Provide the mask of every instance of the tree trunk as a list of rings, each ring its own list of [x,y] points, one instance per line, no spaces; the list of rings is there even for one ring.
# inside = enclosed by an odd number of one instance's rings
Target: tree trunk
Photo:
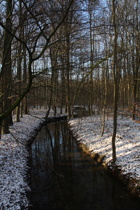
[[[117,114],[118,104],[118,100],[119,84],[118,86],[119,80],[119,70],[117,64],[117,34],[116,17],[116,9],[115,0],[112,0],[112,13],[113,19],[114,35],[114,46],[113,63],[113,69],[114,85],[114,103],[113,107],[114,105],[113,118],[113,127],[112,144],[112,153],[113,163],[115,163],[116,159],[116,148],[115,143],[117,128]]]
[[[103,104],[102,115],[102,125],[101,136],[103,136],[105,128],[105,118],[106,110],[107,96],[107,70],[106,70],[105,74],[104,78],[103,76],[104,82],[104,88],[103,86],[104,92]],[[108,62],[107,60],[107,65],[106,69],[107,69],[109,68],[108,67]]]
[[[133,54],[133,58],[135,65],[133,63],[133,111],[132,118],[134,121],[136,117],[135,115],[137,114],[135,114],[137,102],[137,96],[138,80],[138,73],[140,65],[140,61],[139,48],[140,44],[139,37],[140,36],[139,33],[139,28],[138,13],[138,0],[136,2],[136,19],[135,17],[134,21],[136,24],[136,28],[134,28],[134,33],[136,37],[136,42],[134,47],[134,49],[135,47],[134,52],[136,52],[135,58],[134,60],[134,56]]]
[[[93,34],[92,23],[93,19],[92,21],[92,15],[91,11],[89,11],[89,15],[90,27],[90,67],[92,71],[93,66],[93,62],[94,48],[94,39]],[[90,84],[89,91],[89,114],[92,115],[93,113],[92,107],[93,105],[93,70],[90,75],[90,79],[89,86]]]
[[[67,82],[66,89],[67,87],[66,100],[67,106],[68,120],[71,116],[70,101],[70,38],[69,29],[65,29],[68,30],[66,34],[66,72]]]
[[[20,41],[18,44],[18,52],[17,67],[17,81],[18,79],[17,88],[17,94],[20,95],[21,93],[21,74],[22,68],[21,70],[22,55],[22,49]],[[22,21],[22,9],[21,0],[19,0],[19,38],[22,39],[22,23],[21,25]],[[21,109],[20,103],[16,108],[16,121],[19,122],[20,120],[20,107]]]
[[[2,108],[2,112],[5,112],[11,105],[11,98],[10,100],[11,92],[11,84],[12,80],[11,63],[11,48],[12,36],[6,31],[5,30],[4,45],[3,55],[2,66],[1,74],[2,82],[1,80],[2,86],[2,93],[3,97]],[[8,30],[12,31],[12,0],[7,0],[6,5],[6,10],[7,8],[6,15],[6,26],[8,29]],[[12,123],[12,114],[10,113],[2,122],[2,133],[5,134],[9,133],[9,125],[13,124]]]

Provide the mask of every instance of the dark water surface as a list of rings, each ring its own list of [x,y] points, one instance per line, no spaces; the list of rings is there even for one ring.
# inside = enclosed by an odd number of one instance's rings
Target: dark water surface
[[[32,207],[29,209],[36,210],[140,210],[140,200],[133,197],[127,192],[124,185],[123,185],[113,177],[106,172],[101,166],[97,166],[97,164],[79,150],[74,139],[71,134],[71,133],[67,127],[67,122],[60,122],[58,123],[52,123],[47,125],[42,128],[32,146],[32,170],[31,174],[32,178],[31,182],[32,190],[32,195],[31,199]]]

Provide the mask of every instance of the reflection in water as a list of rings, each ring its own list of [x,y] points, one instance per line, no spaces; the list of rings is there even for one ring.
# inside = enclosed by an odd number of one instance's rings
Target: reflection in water
[[[85,155],[78,149],[76,144],[67,126],[66,122],[53,123],[43,127],[39,133],[36,139],[32,145],[32,170],[31,174],[32,180],[32,197],[31,202],[33,206],[29,209],[36,210],[107,210],[136,210],[140,209],[140,200],[132,197],[127,193],[125,188],[117,181],[104,170],[101,166],[97,166],[95,162]]]

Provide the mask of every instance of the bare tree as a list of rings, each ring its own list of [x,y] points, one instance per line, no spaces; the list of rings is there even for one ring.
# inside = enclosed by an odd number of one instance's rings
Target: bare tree
[[[27,14],[30,18],[29,21],[31,26],[29,30],[27,36],[28,34],[30,40],[27,42],[23,39],[16,33],[16,28],[12,30],[11,31],[7,24],[9,24],[9,23],[5,24],[4,23],[0,17],[0,26],[5,30],[8,37],[10,37],[9,40],[10,46],[11,48],[11,39],[15,39],[17,41],[23,46],[25,47],[27,52],[28,52],[28,83],[27,85],[18,97],[13,103],[13,104],[7,107],[5,103],[4,109],[0,116],[0,124],[4,121],[9,114],[17,107],[26,95],[30,90],[32,85],[33,78],[33,74],[32,69],[33,63],[37,62],[41,57],[49,46],[53,43],[51,43],[52,38],[55,34],[64,21],[67,16],[73,2],[73,0],[69,1],[65,10],[61,16],[61,20],[53,27],[53,31],[49,28],[50,31],[48,31],[48,23],[45,21],[40,22],[40,17],[43,14],[39,13],[40,15],[36,16],[33,11],[34,11],[35,2],[34,1],[29,4],[22,0],[23,5],[25,10]],[[6,20],[10,22],[10,24],[11,25],[12,20],[10,15],[7,16],[10,18]],[[10,8],[8,11],[7,9],[9,15],[9,10],[11,9],[11,1],[7,1],[10,2]],[[33,34],[31,34],[31,32],[33,33],[34,31],[34,36],[31,41],[31,36],[33,36]],[[40,4],[40,7],[42,10],[44,5]],[[6,47],[10,47],[5,42]],[[3,62],[2,68],[4,68],[4,64]],[[43,43],[40,45],[39,47],[39,43]],[[45,18],[47,18],[44,13]],[[22,24],[24,25],[24,20]],[[8,52],[10,52],[9,49]],[[7,62],[10,63],[12,62]]]
[[[2,90],[1,104],[2,106],[1,115],[8,110],[11,106],[11,102],[10,98],[11,94],[11,83],[12,79],[11,60],[11,43],[13,38],[9,32],[8,34],[8,31],[12,31],[12,0],[7,0],[6,3],[6,24],[5,22],[6,28],[9,30],[5,31],[4,38],[3,54],[2,61],[2,66],[0,74],[0,79]],[[11,111],[9,111],[7,115],[5,117],[3,121],[0,121],[0,128],[2,125],[2,133],[9,133],[9,125],[13,123],[12,122]]]

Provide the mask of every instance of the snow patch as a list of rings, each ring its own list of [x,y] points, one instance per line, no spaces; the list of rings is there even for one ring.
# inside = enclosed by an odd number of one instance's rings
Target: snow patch
[[[0,209],[13,210],[13,209],[20,210],[21,208],[28,209],[29,202],[27,196],[27,192],[30,191],[26,178],[28,169],[27,162],[29,154],[26,148],[26,144],[34,134],[35,131],[38,127],[40,123],[44,120],[43,118],[45,115],[45,110],[36,112],[35,109],[33,114],[32,112],[32,116],[28,115],[24,115],[24,116],[25,117],[21,118],[21,122],[14,122],[14,125],[10,127],[10,134],[4,135],[3,134],[0,140],[0,167],[1,171],[0,172]]]
[[[140,128],[140,124],[135,122],[131,119],[127,117],[123,117],[122,119],[121,115],[119,118],[118,116],[118,126],[116,138],[116,149],[117,159],[116,164],[121,170],[122,174],[127,175],[132,178],[136,180],[140,181]],[[82,119],[74,119],[69,121],[69,124],[74,134],[81,143],[85,144],[88,149],[92,152],[97,153],[100,155],[104,155],[105,157],[104,161],[108,166],[111,165],[112,157],[112,133],[113,123],[112,118],[107,118],[106,120],[105,131],[103,136],[101,136],[101,120],[99,116],[93,115],[95,116],[80,118]]]

